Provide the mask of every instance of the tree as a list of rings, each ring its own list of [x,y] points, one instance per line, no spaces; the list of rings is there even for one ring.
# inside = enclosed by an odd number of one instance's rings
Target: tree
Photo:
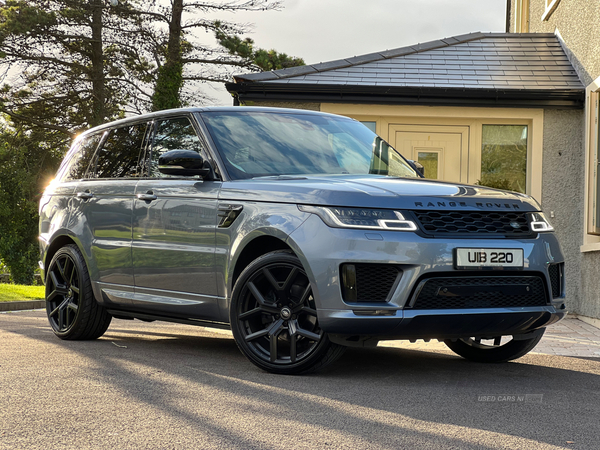
[[[0,42],[6,77],[0,100],[1,110],[13,120],[26,123],[33,128],[37,127],[62,132],[67,135],[86,127],[98,125],[119,114],[129,97],[123,91],[124,75],[120,48],[128,48],[128,43],[120,29],[117,16],[105,13],[109,6],[102,0],[91,0],[84,2],[73,0],[8,0],[0,10]]]
[[[122,16],[127,17],[139,38],[137,47],[144,50],[148,61],[152,61],[152,67],[147,74],[153,81],[153,91],[151,95],[152,111],[177,107],[198,101],[198,83],[228,81],[231,75],[227,68],[241,67],[249,69],[254,68],[253,61],[230,52],[224,48],[208,46],[194,34],[199,31],[243,34],[247,27],[226,21],[209,19],[210,14],[244,11],[265,11],[279,8],[280,2],[273,0],[239,0],[219,1],[171,0],[170,5],[166,6],[155,1],[132,0],[118,8]]]
[[[254,40],[250,38],[243,39],[236,35],[232,35],[227,33],[219,27],[218,27],[215,33],[216,38],[221,46],[228,50],[229,54],[237,56],[246,63],[247,68],[260,71],[269,71],[305,65],[304,59],[296,57],[291,57],[284,53],[278,53],[276,50],[254,49]]]
[[[38,257],[37,238],[37,205],[42,189],[55,171],[74,134],[82,129],[102,123],[120,114],[129,97],[123,85],[130,87],[123,68],[134,48],[120,46],[126,36],[117,23],[124,20],[106,14],[107,6],[103,0],[80,2],[73,0],[8,0],[0,9],[0,44],[4,84],[0,91],[0,111],[5,114],[0,134],[0,254],[16,282],[27,284],[31,282]]]
[[[183,72],[182,35],[183,31],[182,20],[184,5],[183,0],[173,0],[169,24],[169,29],[165,62],[158,70],[155,90],[152,99],[152,106],[153,110],[158,110],[174,108],[181,106],[180,97],[180,92],[183,85]]]
[[[217,29],[235,36],[246,31],[245,27],[234,23],[212,20],[208,16],[215,12],[258,11],[279,8],[277,0],[171,0],[169,5],[159,0],[6,0],[0,7],[0,109],[5,121],[0,129],[1,165],[0,223],[4,237],[0,236],[0,255],[11,269],[21,273],[37,258],[34,232],[37,226],[36,197],[41,190],[46,175],[55,171],[73,136],[82,130],[130,113],[175,107],[198,102],[198,83],[229,81],[231,68],[255,68],[254,62],[229,52],[224,48],[201,44],[194,33],[202,30],[212,35]],[[31,167],[32,161],[43,161],[42,166]]]
[[[198,89],[200,83],[230,81],[231,69],[266,70],[304,63],[301,59],[288,57],[274,51],[254,50],[252,39],[243,40],[237,36],[247,31],[245,26],[226,21],[209,19],[211,14],[244,11],[262,11],[276,9],[281,5],[277,0],[232,0],[224,1],[170,0],[169,4],[156,0],[126,0],[110,3],[106,0],[9,0],[0,9],[0,55],[7,83],[0,94],[0,111],[29,124],[70,134],[84,128],[100,124],[125,112],[145,112],[196,103],[203,98]],[[206,46],[195,34],[200,31],[218,35],[226,46]],[[231,42],[236,43],[236,50],[231,47]],[[245,55],[243,47],[250,50]]]
[[[32,136],[30,132],[22,129],[8,130],[4,129],[0,133],[0,230],[0,254],[11,273],[14,282],[21,284],[32,284],[34,269],[39,258],[39,251],[37,241],[38,204],[43,187],[51,178],[62,155],[45,147],[40,136]],[[56,132],[61,140],[60,132]]]

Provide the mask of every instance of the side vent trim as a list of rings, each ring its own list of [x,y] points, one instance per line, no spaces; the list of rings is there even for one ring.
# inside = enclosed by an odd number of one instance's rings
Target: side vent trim
[[[227,228],[232,225],[237,218],[243,210],[243,205],[220,205],[218,208],[218,215],[219,219],[218,228]]]

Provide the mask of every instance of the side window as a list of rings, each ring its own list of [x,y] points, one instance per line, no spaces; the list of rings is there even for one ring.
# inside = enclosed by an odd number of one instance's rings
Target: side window
[[[95,178],[128,178],[141,176],[141,165],[140,156],[146,131],[146,123],[123,126],[122,127],[111,130],[102,147],[99,149],[95,158],[95,165],[91,176]]]
[[[199,153],[206,158],[206,150],[204,145],[197,135],[190,120],[186,117],[178,117],[180,118],[165,119],[158,122],[157,125],[150,157],[149,172],[149,177],[160,178],[169,176],[161,174],[158,170],[158,161],[161,155],[166,152],[172,150],[191,150]]]
[[[99,133],[85,138],[78,144],[78,147],[68,162],[61,170],[59,177],[60,181],[67,181],[85,178],[85,175],[91,160],[100,141],[103,134]]]

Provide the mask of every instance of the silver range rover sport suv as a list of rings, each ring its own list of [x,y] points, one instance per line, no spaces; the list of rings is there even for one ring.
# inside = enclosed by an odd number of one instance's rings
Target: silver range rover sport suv
[[[41,265],[46,283],[47,314],[54,333],[61,339],[96,339],[106,331],[112,318],[168,321],[230,329],[240,350],[254,365],[271,372],[287,374],[315,371],[334,361],[347,346],[375,346],[380,339],[439,339],[460,356],[479,362],[498,362],[516,359],[533,349],[548,326],[564,317],[564,258],[552,228],[535,200],[526,195],[478,186],[452,184],[424,179],[411,163],[360,122],[345,117],[298,110],[232,107],[169,110],[108,123],[78,136],[40,202]]]

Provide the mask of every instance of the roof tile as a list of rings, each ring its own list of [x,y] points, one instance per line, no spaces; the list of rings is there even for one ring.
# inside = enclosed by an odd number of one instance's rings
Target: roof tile
[[[421,52],[449,45],[444,42],[440,40],[436,40],[436,41],[427,42],[425,43],[421,43],[411,46],[415,51],[420,52]]]
[[[505,70],[504,73],[505,75],[510,76],[516,76],[533,75],[533,72],[529,70],[526,70],[523,69],[519,70]]]
[[[476,75],[483,75],[498,76],[502,76],[504,75],[504,71],[500,70],[476,70]]]
[[[449,70],[447,71],[449,75],[476,75],[476,71],[471,69],[463,69],[461,70]]]
[[[407,64],[405,64],[404,68],[407,69],[432,69],[434,65],[430,64],[416,64],[412,62],[411,62]]]
[[[445,87],[449,86],[466,89],[537,89],[566,88],[583,90],[583,86],[563,50],[556,36],[549,34],[471,33],[430,42],[318,64],[255,74],[240,75],[235,77],[237,82],[320,84],[335,85],[349,85]]]
[[[363,71],[365,73],[371,73],[369,72],[376,73],[389,73],[391,72],[391,68],[388,67],[388,68],[381,66],[382,67],[372,68],[364,68]]]
[[[352,65],[361,64],[369,62],[376,61],[382,59],[382,55],[379,53],[370,53],[372,54],[361,55],[350,58],[347,58],[346,61]]]
[[[405,47],[389,50],[387,50],[379,53],[385,58],[390,58],[402,56],[414,53],[414,51],[413,47],[407,46],[409,47]]]
[[[455,44],[461,41],[455,38],[456,37],[451,37],[449,38],[445,38],[441,40],[443,42],[449,45]]]
[[[320,72],[336,69],[344,68],[353,66],[352,65],[352,64],[346,60],[335,60],[337,61],[333,61],[321,63],[313,65],[314,68]]]

